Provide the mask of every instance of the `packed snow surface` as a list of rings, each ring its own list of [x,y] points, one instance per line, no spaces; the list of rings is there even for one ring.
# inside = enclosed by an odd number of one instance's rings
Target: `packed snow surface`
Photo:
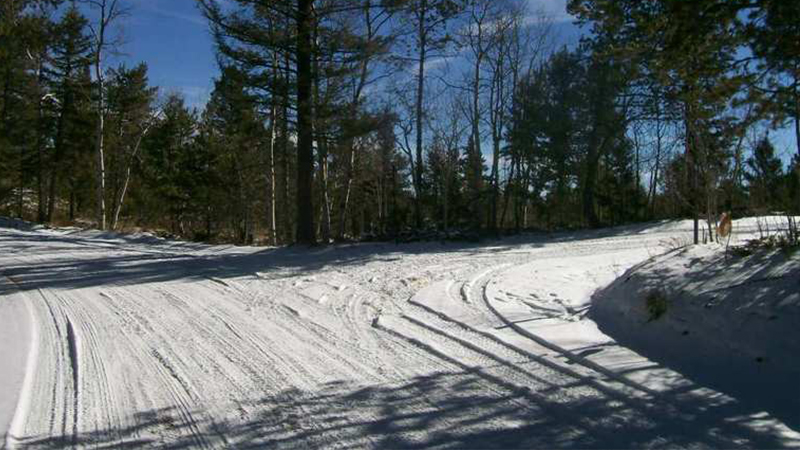
[[[4,446],[64,447],[367,448],[451,447],[466,448],[562,447],[597,448],[684,447],[694,448],[797,447],[800,436],[766,406],[714,389],[635,352],[601,332],[588,314],[592,295],[633,267],[689,239],[690,222],[672,222],[600,231],[523,236],[478,244],[433,243],[352,245],[316,248],[264,249],[199,245],[162,240],[146,235],[127,237],[107,233],[22,227],[0,227],[0,427],[6,431]],[[754,224],[742,221],[734,229],[743,236]]]
[[[740,400],[762,405],[794,429],[800,428],[800,297],[800,253],[776,249],[758,249],[748,254],[726,253],[723,246],[694,246],[675,250],[637,265],[595,296],[592,318],[607,332],[620,342],[703,383],[732,393]]]

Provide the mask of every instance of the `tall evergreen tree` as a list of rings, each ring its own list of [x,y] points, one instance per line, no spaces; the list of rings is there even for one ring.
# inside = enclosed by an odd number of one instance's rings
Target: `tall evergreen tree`
[[[104,139],[104,145],[106,149],[107,175],[108,186],[107,193],[110,197],[106,202],[110,207],[111,216],[109,221],[111,229],[116,229],[119,224],[120,215],[130,188],[133,167],[139,157],[142,141],[153,125],[154,105],[157,89],[148,85],[147,66],[143,63],[129,69],[123,65],[109,72],[107,88],[108,119],[104,129],[107,135]]]
[[[155,123],[143,142],[142,174],[150,188],[149,192],[140,192],[140,201],[144,203],[147,212],[146,221],[170,228],[171,232],[180,235],[187,235],[195,202],[194,191],[203,178],[195,176],[202,168],[194,152],[194,138],[197,128],[197,113],[186,106],[182,97],[174,94],[166,98],[159,120]]]
[[[748,183],[752,203],[773,210],[782,206],[782,198],[785,194],[782,184],[784,176],[781,160],[775,154],[775,149],[768,138],[764,137],[757,144],[753,151],[753,155],[746,160],[747,171],[743,174]]]
[[[50,161],[50,173],[48,203],[46,220],[53,222],[62,173],[68,170],[72,174],[72,170],[67,163],[83,148],[81,138],[91,134],[85,129],[86,121],[86,105],[90,98],[91,83],[89,73],[91,61],[91,42],[87,32],[87,22],[76,7],[71,7],[66,12],[57,26],[56,36],[58,37],[53,46],[53,62],[50,71],[50,80],[57,105],[57,116],[53,141],[53,151]],[[70,217],[75,213],[71,207]]]
[[[584,88],[587,102],[586,123],[588,127],[584,139],[585,153],[583,166],[582,195],[584,219],[591,228],[600,224],[595,208],[595,200],[594,196],[600,161],[613,149],[620,150],[630,148],[625,137],[627,129],[627,116],[623,106],[618,104],[625,88],[626,76],[621,67],[615,65],[600,55],[594,55],[589,63]],[[622,177],[627,175],[625,169],[628,164],[624,159],[630,154],[623,152],[614,156],[623,156],[616,161],[623,172]]]
[[[42,120],[42,99],[46,93],[42,70],[48,59],[47,54],[52,36],[50,14],[59,1],[25,0],[5,1],[0,7],[0,92],[0,204],[13,204],[13,211],[18,217],[23,217],[35,179],[40,208],[39,219],[43,218],[42,204],[43,190],[43,157],[40,144]]]
[[[256,224],[263,208],[258,208],[263,202],[258,201],[263,198],[265,175],[261,162],[264,145],[267,139],[262,117],[258,110],[257,99],[248,92],[244,75],[234,68],[228,67],[223,69],[220,79],[216,81],[214,90],[202,119],[201,131],[204,135],[203,143],[207,148],[199,151],[212,152],[214,179],[221,184],[209,186],[196,193],[201,197],[207,195],[214,198],[219,209],[216,219],[229,218],[237,241],[244,243],[251,243],[255,240]],[[220,192],[207,192],[216,190]]]
[[[471,135],[467,144],[463,160],[464,186],[466,209],[468,213],[470,227],[476,231],[481,231],[486,217],[486,195],[484,179],[484,158],[475,144]]]
[[[781,123],[788,119],[793,123],[797,155],[800,156],[800,19],[800,2],[776,0],[760,0],[755,7],[750,10],[746,30],[753,53],[762,59],[756,67],[766,75],[764,85],[755,85],[756,99],[768,114],[772,116],[777,123]]]
[[[297,139],[297,165],[295,174],[297,193],[297,225],[296,241],[308,244],[316,242],[316,230],[314,226],[314,142],[322,142],[315,133],[314,120],[320,117],[315,102],[315,87],[320,86],[320,78],[353,67],[350,63],[364,57],[364,36],[355,34],[347,27],[342,26],[341,16],[364,8],[363,2],[338,1],[297,0],[292,3],[269,1],[255,5],[251,0],[236,0],[233,8],[223,8],[217,0],[200,0],[201,8],[212,25],[217,46],[222,56],[239,65],[248,74],[251,85],[272,95],[279,94],[272,75],[276,60],[286,61],[285,72],[289,82],[285,85],[293,87],[294,122]],[[380,7],[379,2],[368,2],[367,7]],[[319,65],[326,62],[333,64],[326,67]]]
[[[671,0],[659,2],[642,2],[635,0],[621,0],[613,2],[598,0],[569,0],[569,10],[584,22],[591,22],[594,39],[603,43],[611,57],[638,65],[640,74],[658,81],[665,90],[667,98],[681,105],[683,112],[684,133],[688,183],[692,192],[689,199],[695,222],[694,242],[699,242],[699,213],[702,205],[700,201],[712,187],[707,185],[708,177],[702,175],[710,172],[701,164],[712,163],[711,148],[703,138],[708,134],[704,127],[720,115],[739,90],[746,78],[736,69],[739,62],[737,55],[743,44],[740,2],[728,2],[724,0]],[[711,206],[707,199],[705,207],[708,212]]]
[[[585,79],[585,73],[578,54],[565,49],[552,56],[546,71],[545,111],[544,122],[539,125],[544,142],[540,148],[543,153],[541,160],[544,171],[543,175],[548,185],[548,216],[555,216],[557,225],[566,225],[570,220],[568,216],[574,204],[572,189],[578,179],[576,170],[580,160],[577,143],[580,137],[584,103],[582,96],[581,86]]]

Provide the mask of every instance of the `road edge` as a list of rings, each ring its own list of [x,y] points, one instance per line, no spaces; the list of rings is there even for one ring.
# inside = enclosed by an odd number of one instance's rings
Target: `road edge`
[[[36,318],[27,295],[18,289],[13,280],[0,274],[0,283],[7,291],[0,299],[0,334],[5,336],[0,347],[0,360],[4,360],[8,357],[19,360],[19,369],[11,373],[7,371],[0,371],[0,385],[6,386],[4,391],[8,391],[7,387],[12,387],[9,392],[0,392],[0,398],[6,396],[5,401],[10,404],[14,401],[13,414],[6,418],[0,417],[0,425],[4,434],[0,445],[2,449],[13,449],[19,446],[30,407],[32,387],[38,356],[38,331],[36,325]],[[9,340],[12,335],[18,336]]]

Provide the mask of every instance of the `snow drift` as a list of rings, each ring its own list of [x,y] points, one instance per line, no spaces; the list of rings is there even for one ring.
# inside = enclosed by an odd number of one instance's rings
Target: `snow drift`
[[[631,269],[608,287],[595,295],[591,316],[605,333],[649,358],[674,368],[703,384],[714,387],[760,407],[783,418],[787,424],[800,425],[800,300],[800,255],[777,250],[757,252],[749,256],[726,256],[723,245],[684,247],[651,259]]]

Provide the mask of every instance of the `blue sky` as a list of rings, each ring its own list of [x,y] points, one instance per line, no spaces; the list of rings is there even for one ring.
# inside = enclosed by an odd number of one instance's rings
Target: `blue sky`
[[[133,8],[130,15],[121,25],[126,41],[122,49],[124,55],[114,58],[110,64],[125,62],[130,65],[143,61],[148,64],[151,84],[160,87],[164,93],[177,92],[182,94],[189,105],[201,108],[207,100],[213,86],[213,78],[218,75],[212,39],[207,24],[197,8],[196,0],[127,0]],[[543,9],[559,23],[556,30],[560,44],[571,44],[577,41],[580,31],[570,23],[570,18],[566,13],[566,0],[529,0],[532,9]],[[796,151],[794,136],[787,129],[769,133],[778,151],[786,163]]]
[[[164,92],[181,92],[189,104],[200,107],[205,103],[213,84],[213,78],[218,74],[212,41],[207,24],[197,8],[195,0],[129,0],[132,4],[131,15],[122,22],[122,31],[125,37],[125,44],[121,50],[126,54],[115,59],[134,64],[143,61],[148,64],[151,84],[161,87]]]
[[[161,87],[163,92],[181,92],[190,105],[202,107],[207,99],[213,86],[213,78],[218,74],[212,40],[207,24],[196,6],[196,0],[129,0],[132,5],[131,15],[121,25],[126,41],[122,49],[125,54],[112,60],[112,65],[123,61],[130,65],[143,61],[148,64],[151,84]],[[563,21],[567,20],[565,0],[529,0],[533,7],[540,7],[557,19]],[[573,42],[577,39],[577,31],[567,22],[562,22],[559,33],[564,43]]]

